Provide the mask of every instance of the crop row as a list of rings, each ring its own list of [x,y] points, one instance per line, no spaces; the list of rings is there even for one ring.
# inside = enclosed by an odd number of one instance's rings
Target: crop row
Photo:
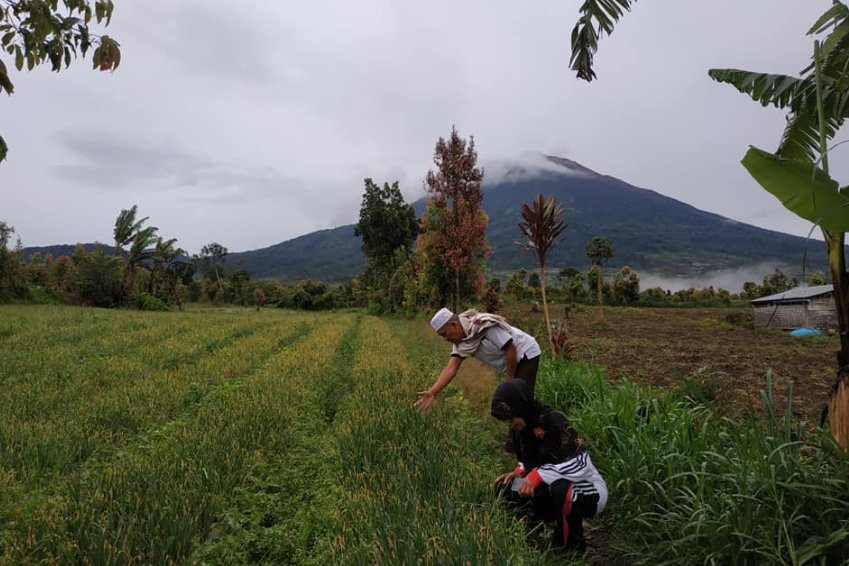
[[[401,343],[384,322],[370,317],[364,324],[363,341],[355,367],[357,377],[338,417],[337,443],[339,452],[342,492],[339,509],[333,516],[331,553],[326,562],[336,564],[459,564],[534,564],[544,562],[546,556],[524,542],[524,527],[495,498],[490,483],[500,470],[493,456],[490,430],[471,411],[462,396],[442,398],[433,411],[425,416],[411,409],[417,391],[433,378],[432,373],[422,374],[422,358],[418,354],[418,341]],[[406,346],[412,347],[412,356],[407,353]]]
[[[62,489],[26,511],[6,533],[0,552],[3,560],[11,564],[46,562],[89,564],[181,564],[200,547],[212,544],[224,528],[225,514],[240,490],[248,488],[273,463],[286,461],[294,439],[301,435],[300,410],[311,396],[302,385],[321,376],[333,357],[333,350],[351,324],[350,316],[329,322],[296,343],[277,352],[231,386],[224,384],[209,390],[197,400],[191,412],[129,446],[115,457],[71,477]],[[258,346],[256,334],[248,344],[232,343],[233,351],[219,361],[247,356]],[[279,346],[281,335],[269,336],[267,345]]]
[[[160,371],[141,370],[133,363],[117,366],[112,381],[114,387],[87,392],[81,387],[75,397],[66,392],[67,403],[59,405],[54,412],[36,418],[20,419],[14,409],[0,416],[0,521],[8,529],[36,503],[55,490],[56,483],[74,473],[95,455],[94,461],[110,457],[136,435],[161,425],[189,408],[217,385],[250,373],[268,356],[306,331],[306,319],[299,315],[287,315],[270,324],[263,320],[251,327],[241,322],[242,327],[252,329],[249,334],[242,330],[238,340],[195,360],[193,364]],[[26,394],[13,388],[5,388],[0,395],[11,403],[26,400]],[[49,392],[49,383],[42,382],[40,386]],[[85,382],[85,374],[80,374],[77,379]],[[164,351],[160,356],[172,355]]]

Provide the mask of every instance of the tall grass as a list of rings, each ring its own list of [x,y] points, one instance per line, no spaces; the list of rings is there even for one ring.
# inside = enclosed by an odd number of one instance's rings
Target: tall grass
[[[376,564],[392,565],[415,564],[429,565],[442,564],[539,564],[543,558],[539,550],[525,543],[524,526],[494,498],[490,485],[500,470],[493,456],[491,438],[461,398],[441,399],[433,411],[425,416],[411,409],[416,390],[434,377],[417,373],[418,360],[408,360],[403,345],[392,336],[384,322],[370,318],[364,325],[363,344],[354,369],[358,379],[339,410],[337,440],[342,490],[339,510],[334,517],[329,550],[322,563],[349,565]]]
[[[849,558],[849,457],[821,430],[806,435],[791,415],[792,391],[783,417],[777,417],[769,374],[761,392],[767,419],[759,421],[754,416],[739,422],[720,418],[675,391],[640,387],[626,381],[609,385],[597,367],[582,362],[548,361],[543,362],[536,388],[540,398],[565,412],[587,439],[595,462],[610,486],[609,520],[615,526],[615,550],[634,564],[844,564]]]

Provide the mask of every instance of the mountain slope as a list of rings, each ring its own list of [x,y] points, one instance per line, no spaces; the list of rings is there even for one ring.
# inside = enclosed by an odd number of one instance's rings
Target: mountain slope
[[[805,239],[744,224],[699,209],[650,190],[638,188],[612,177],[599,174],[567,159],[547,156],[543,168],[512,167],[499,183],[485,183],[483,206],[489,217],[488,239],[493,248],[488,261],[489,271],[502,273],[535,265],[532,257],[517,246],[520,207],[536,194],[552,195],[564,205],[568,227],[559,240],[549,260],[549,265],[555,268],[570,266],[585,268],[590,264],[584,252],[588,239],[597,236],[610,237],[614,246],[613,266],[628,265],[638,270],[682,276],[766,263],[778,266],[801,266]],[[367,263],[360,250],[360,239],[353,236],[353,224],[334,229],[315,232],[266,248],[232,255],[228,260],[232,266],[244,259],[244,267],[255,277],[266,277],[289,281],[312,279],[336,281],[355,276]],[[807,268],[822,268],[826,262],[817,252],[818,242],[810,241]],[[425,198],[413,203],[419,216],[425,207]]]

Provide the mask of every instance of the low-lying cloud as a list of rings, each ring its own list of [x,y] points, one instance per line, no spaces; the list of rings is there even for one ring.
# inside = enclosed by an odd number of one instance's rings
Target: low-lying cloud
[[[714,287],[714,289],[723,288],[732,293],[739,293],[742,289],[744,282],[751,281],[761,284],[764,277],[772,274],[775,269],[780,269],[791,276],[796,276],[802,283],[801,270],[798,266],[777,265],[772,263],[762,263],[756,265],[733,269],[713,271],[698,275],[679,277],[673,277],[645,272],[639,272],[641,290],[658,287],[674,292],[681,289]],[[812,272],[808,271],[805,276],[809,277]]]

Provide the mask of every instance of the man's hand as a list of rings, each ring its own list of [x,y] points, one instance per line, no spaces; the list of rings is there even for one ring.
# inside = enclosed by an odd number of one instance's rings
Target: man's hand
[[[518,494],[524,497],[533,497],[535,488],[532,482],[526,476],[522,481],[519,487]]]
[[[414,408],[416,408],[422,413],[427,412],[431,407],[434,401],[435,397],[433,393],[428,390],[428,391],[417,392],[417,396],[419,397],[418,401],[414,404]]]
[[[496,487],[499,485],[504,485],[508,484],[513,481],[516,477],[520,477],[518,473],[513,472],[509,472],[501,475],[494,481],[494,486]]]

